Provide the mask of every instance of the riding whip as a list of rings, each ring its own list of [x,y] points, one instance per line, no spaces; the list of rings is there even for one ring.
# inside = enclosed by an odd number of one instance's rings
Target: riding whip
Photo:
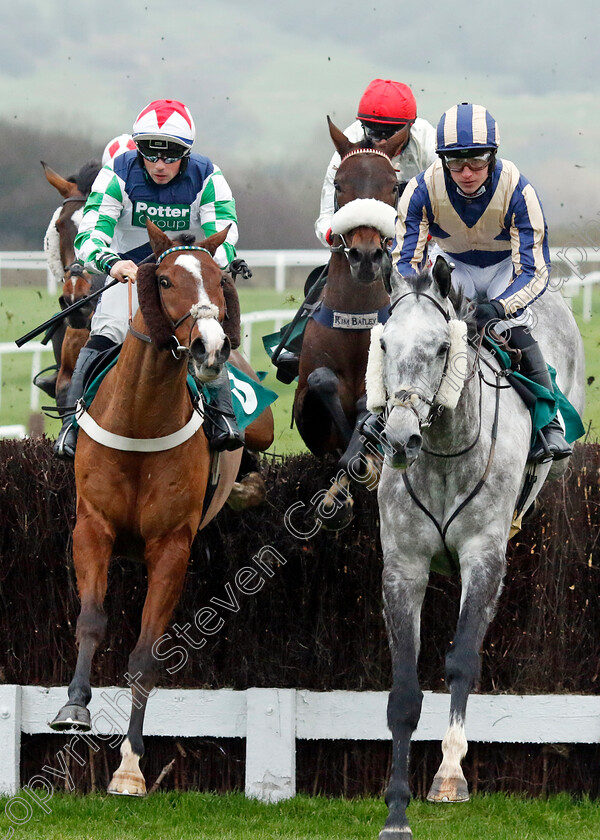
[[[61,321],[65,318],[72,312],[82,307],[99,296],[105,291],[120,281],[117,278],[113,279],[99,290],[90,294],[69,306],[23,336],[15,340],[15,344],[20,347],[43,332]]]

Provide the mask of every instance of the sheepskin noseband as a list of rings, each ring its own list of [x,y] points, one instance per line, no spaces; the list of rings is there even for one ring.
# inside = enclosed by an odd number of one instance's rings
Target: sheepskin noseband
[[[336,211],[332,218],[331,225],[332,234],[344,234],[353,229],[361,226],[372,227],[378,230],[383,238],[393,238],[395,234],[396,209],[382,201],[372,198],[361,198],[353,200]]]

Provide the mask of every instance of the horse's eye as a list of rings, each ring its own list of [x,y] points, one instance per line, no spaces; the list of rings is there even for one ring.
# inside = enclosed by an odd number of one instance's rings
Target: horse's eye
[[[450,345],[449,342],[445,342],[439,347],[437,355],[440,357],[445,356],[449,350]]]
[[[171,287],[173,285],[172,284],[168,277],[164,276],[160,276],[159,279],[159,283],[161,287],[166,289]]]
[[[381,348],[384,353],[386,352],[386,347],[385,340],[382,336],[382,338],[380,338],[380,346]]]

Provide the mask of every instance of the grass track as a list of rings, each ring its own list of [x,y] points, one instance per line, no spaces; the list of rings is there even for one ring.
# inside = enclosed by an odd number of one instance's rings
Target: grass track
[[[51,814],[46,814],[37,806],[28,821],[15,827],[14,837],[50,840],[183,840],[281,840],[375,840],[386,816],[386,808],[382,800],[368,799],[342,800],[300,796],[274,806],[247,800],[240,794],[218,795],[170,792],[140,800],[96,794],[84,797],[57,793],[50,802]],[[409,810],[415,840],[576,840],[597,840],[600,835],[600,803],[584,799],[576,802],[567,795],[535,800],[497,794],[474,797],[470,803],[445,806],[413,801]],[[10,823],[4,813],[6,800],[1,802],[0,835],[6,838]],[[25,817],[25,808],[14,806],[14,816]]]

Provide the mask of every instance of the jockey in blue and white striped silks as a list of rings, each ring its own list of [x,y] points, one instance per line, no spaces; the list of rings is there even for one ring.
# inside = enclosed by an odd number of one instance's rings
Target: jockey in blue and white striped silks
[[[427,258],[442,252],[456,267],[452,276],[453,284],[462,287],[469,298],[484,297],[497,303],[506,316],[512,319],[523,314],[529,305],[545,291],[549,279],[550,263],[546,222],[540,201],[533,187],[512,162],[496,158],[499,136],[498,127],[486,108],[477,105],[463,104],[450,109],[442,116],[437,129],[437,151],[440,158],[410,181],[400,201],[392,259],[400,275],[413,274],[425,265]],[[466,158],[486,152],[491,152],[487,176],[475,193],[466,194],[454,180],[446,162],[450,158]],[[528,318],[518,318],[522,324]]]

